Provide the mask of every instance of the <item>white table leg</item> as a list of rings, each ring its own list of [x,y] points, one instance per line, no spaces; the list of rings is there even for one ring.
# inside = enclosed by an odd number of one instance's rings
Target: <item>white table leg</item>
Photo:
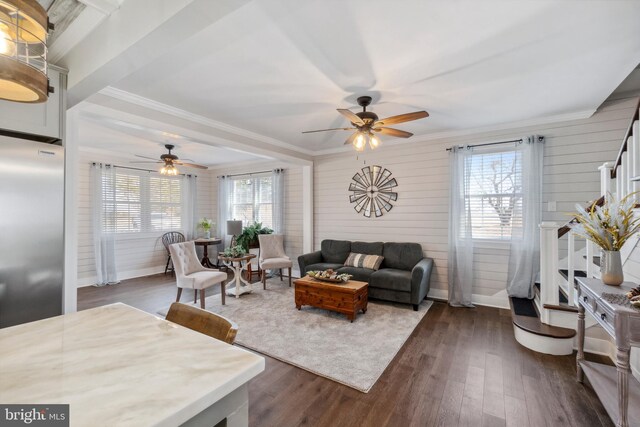
[[[245,269],[245,266],[239,261],[237,266],[225,261],[224,263],[227,267],[231,268],[234,274],[235,287],[227,289],[226,294],[238,298],[243,294],[247,293],[251,293],[253,289],[251,283],[247,281],[242,277],[242,273]]]

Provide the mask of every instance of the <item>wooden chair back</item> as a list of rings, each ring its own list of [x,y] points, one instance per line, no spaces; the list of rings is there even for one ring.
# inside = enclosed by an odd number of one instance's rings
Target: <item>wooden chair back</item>
[[[166,320],[170,321],[185,327],[212,337],[230,344],[234,343],[238,328],[236,324],[230,320],[224,317],[199,308],[180,303],[173,302],[166,316]]]
[[[168,232],[163,234],[161,239],[164,246],[168,253],[170,254],[169,247],[171,244],[185,242],[185,237],[182,233],[175,231],[171,231],[173,232]]]

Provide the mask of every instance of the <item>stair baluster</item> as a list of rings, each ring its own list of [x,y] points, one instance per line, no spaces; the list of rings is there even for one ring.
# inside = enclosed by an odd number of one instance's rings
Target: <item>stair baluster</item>
[[[590,240],[586,240],[586,271],[587,277],[594,277],[594,266],[593,262],[594,252],[594,244]]]
[[[575,259],[576,255],[575,250],[575,233],[571,230],[568,235],[568,257],[567,259],[568,263],[567,268],[568,272],[567,285],[567,295],[568,303],[571,307],[575,305],[575,283],[574,279],[575,275]]]

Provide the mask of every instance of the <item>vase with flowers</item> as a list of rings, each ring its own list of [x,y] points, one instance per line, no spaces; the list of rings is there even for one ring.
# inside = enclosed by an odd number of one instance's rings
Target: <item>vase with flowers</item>
[[[210,239],[211,237],[210,231],[214,224],[212,220],[205,217],[198,222],[198,226],[203,229],[205,236],[203,236],[207,239]]]
[[[640,217],[635,215],[633,210],[635,206],[634,193],[627,196],[618,201],[610,193],[602,206],[598,206],[595,202],[589,210],[577,205],[576,222],[570,226],[574,233],[591,241],[601,248],[602,252],[601,261],[601,279],[605,285],[619,286],[624,280],[620,252],[625,242],[640,230]]]

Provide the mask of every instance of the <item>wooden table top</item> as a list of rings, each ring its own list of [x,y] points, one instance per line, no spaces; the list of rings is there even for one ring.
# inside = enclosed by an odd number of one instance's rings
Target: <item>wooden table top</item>
[[[199,238],[194,240],[195,245],[207,245],[218,244],[222,243],[222,240],[218,238],[213,238],[207,239],[203,238]]]
[[[303,285],[319,287],[328,287],[338,289],[345,289],[356,291],[368,286],[367,282],[352,280],[342,283],[337,283],[327,282],[313,278],[309,276],[305,276],[301,278],[294,281],[294,285]]]

